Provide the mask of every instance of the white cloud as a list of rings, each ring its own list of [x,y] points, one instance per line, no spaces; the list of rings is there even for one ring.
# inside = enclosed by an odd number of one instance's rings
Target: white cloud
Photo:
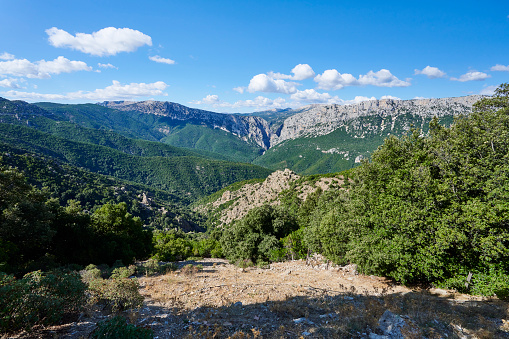
[[[282,98],[271,99],[261,96],[259,96],[252,100],[241,100],[234,103],[231,103],[220,100],[217,95],[207,95],[206,97],[200,100],[192,101],[189,103],[197,105],[207,105],[211,106],[215,108],[245,108],[264,109],[281,108],[285,107],[286,100]]]
[[[290,94],[294,93],[298,90],[296,88],[299,84],[278,79],[274,79],[269,76],[265,74],[258,74],[252,78],[247,89],[250,93],[257,92],[279,93]]]
[[[392,75],[390,71],[386,69],[382,69],[377,72],[370,71],[365,75],[359,75],[359,83],[362,85],[371,85],[381,87],[407,87],[411,85],[408,81],[404,81],[397,78],[396,76]]]
[[[175,61],[170,59],[161,57],[158,55],[154,56],[149,57],[150,60],[160,63],[171,64],[175,64]]]
[[[17,79],[9,78],[7,79],[0,80],[0,87],[12,88],[17,89],[21,88],[21,86],[17,83],[23,80]]]
[[[462,75],[458,78],[451,78],[451,80],[463,82],[472,81],[481,81],[491,77],[492,76],[485,73],[477,71],[470,71]]]
[[[76,71],[90,71],[93,69],[83,61],[72,61],[60,55],[59,57],[51,61],[41,60],[33,63],[26,59],[17,59],[0,62],[0,76],[12,75],[13,76],[33,78],[50,78],[52,74],[68,73]]]
[[[422,75],[426,75],[429,79],[444,78],[447,74],[436,67],[432,67],[428,65],[429,66],[427,66],[421,70],[415,69],[415,70],[414,74],[417,75],[421,74]]]
[[[285,107],[286,100],[282,98],[271,99],[261,96],[257,96],[254,100],[250,100],[238,101],[233,104],[233,108],[245,107],[249,107],[257,109],[264,109],[281,108]]]
[[[336,96],[332,97],[329,93],[321,93],[317,92],[313,89],[307,89],[302,91],[298,91],[290,96],[294,102],[302,104],[323,104],[342,103],[343,101]]]
[[[119,68],[115,66],[110,63],[106,64],[100,63],[98,63],[98,67],[107,69],[110,68],[117,69]]]
[[[234,88],[233,89],[233,90],[241,94],[243,94],[246,89],[246,87],[236,87]]]
[[[120,82],[114,80],[112,85],[102,89],[97,89],[93,91],[80,91],[63,94],[47,94],[30,92],[12,91],[3,92],[2,96],[13,99],[19,99],[32,101],[45,100],[87,100],[94,101],[117,100],[131,100],[135,98],[156,96],[168,94],[163,92],[168,86],[167,84],[161,81],[153,83],[132,83],[121,86]]]
[[[223,104],[224,102],[220,100],[219,99],[218,95],[208,95],[200,101],[195,103],[199,104],[212,105],[214,106]]]
[[[303,80],[311,78],[315,76],[315,73],[311,67],[307,64],[298,64],[290,71],[295,75],[291,78],[294,80]]]
[[[390,99],[393,100],[401,100],[401,98],[389,95],[385,95],[381,97],[380,100]]]
[[[370,71],[365,75],[359,75],[358,79],[352,75],[347,73],[341,74],[335,69],[333,69],[324,71],[324,73],[317,75],[313,80],[318,83],[318,88],[328,90],[338,90],[348,86],[356,86],[371,85],[379,87],[405,87],[410,86],[409,82],[398,79],[396,76],[392,75],[390,71],[386,69],[382,69],[377,72]]]
[[[269,72],[267,75],[273,79],[285,79],[298,80],[298,81],[307,79],[311,78],[315,76],[315,73],[311,67],[307,64],[298,64],[290,71],[295,75],[288,75],[279,73]]]
[[[509,71],[509,65],[506,66],[498,64],[496,65],[492,67],[491,66],[491,71]]]
[[[0,60],[10,60],[15,59],[15,56],[6,52],[5,52],[1,54],[0,55]]]
[[[483,95],[487,95],[491,96],[495,94],[495,90],[497,89],[497,86],[487,86],[481,90],[479,94]]]
[[[356,96],[354,99],[350,100],[344,100],[342,103],[342,104],[347,105],[352,105],[360,103],[364,101],[367,101],[378,100],[374,97]]]
[[[78,33],[74,36],[63,30],[53,27],[46,30],[50,44],[55,47],[69,48],[93,55],[98,56],[102,56],[115,55],[121,52],[130,52],[134,51],[140,47],[145,45],[152,46],[152,41],[151,37],[139,31],[127,28],[123,28],[107,27],[91,34],[82,33]]]
[[[328,90],[337,90],[341,89],[346,86],[353,86],[358,85],[358,81],[353,75],[349,74],[343,74],[339,73],[336,69],[325,70],[322,74],[317,75],[313,80],[318,83],[318,88]]]

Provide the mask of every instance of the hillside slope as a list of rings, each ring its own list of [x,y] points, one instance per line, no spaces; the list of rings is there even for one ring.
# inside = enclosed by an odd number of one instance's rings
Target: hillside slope
[[[254,165],[212,160],[191,156],[166,157],[160,156],[150,156],[144,157],[124,153],[108,147],[73,141],[38,131],[28,127],[5,124],[0,124],[0,141],[35,153],[51,157],[68,164],[79,167],[101,174],[114,176],[118,178],[152,186],[156,188],[183,195],[192,200],[212,193],[232,183],[243,180],[268,176],[271,171]]]

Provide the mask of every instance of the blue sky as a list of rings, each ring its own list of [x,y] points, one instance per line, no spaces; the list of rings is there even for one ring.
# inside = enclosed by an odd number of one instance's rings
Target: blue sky
[[[497,85],[509,81],[509,1],[296,1],[121,1],[52,1],[0,0],[0,96],[29,102],[48,101],[66,103],[98,102],[108,100],[159,100],[176,102],[192,107],[221,112],[249,112],[275,108],[297,107],[315,103],[333,103],[346,104],[365,100],[391,97],[405,99],[490,94]]]

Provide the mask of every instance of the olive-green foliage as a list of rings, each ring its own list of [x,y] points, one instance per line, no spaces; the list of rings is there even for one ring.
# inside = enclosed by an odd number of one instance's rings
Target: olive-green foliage
[[[294,260],[306,258],[308,251],[308,246],[304,242],[303,235],[304,237],[304,228],[301,228],[280,239],[280,248],[272,251],[270,259],[274,261]],[[263,266],[263,261],[261,262],[256,263]]]
[[[223,256],[222,248],[220,242],[212,237],[207,237],[202,239],[193,241],[192,243],[193,247],[193,255],[210,258],[222,258]]]
[[[157,231],[154,236],[153,243],[154,245],[153,258],[159,261],[177,261],[184,260],[192,256],[220,258],[223,257],[223,253],[219,239],[222,234],[218,229],[209,233],[185,233],[179,230],[171,230],[167,231]]]
[[[136,278],[112,277],[108,279],[99,278],[90,280],[88,289],[92,297],[91,301],[94,303],[98,303],[103,304],[108,307],[114,312],[124,311],[128,309],[142,307],[143,299],[139,292],[139,284]]]
[[[189,256],[193,255],[193,247],[191,241],[187,238],[183,232],[179,232],[171,230],[167,232],[156,232],[154,238],[154,253],[155,251],[154,259],[161,261],[174,261],[183,260]]]
[[[128,213],[126,203],[112,204],[108,203],[103,205],[92,214],[86,213],[76,201],[70,201],[67,207],[61,207],[57,204],[52,204],[52,210],[54,217],[53,226],[56,232],[52,242],[51,251],[60,263],[76,263],[84,265],[91,263],[105,263],[111,265],[118,259],[127,264],[133,263],[135,258],[144,259],[150,254],[152,247],[152,233],[144,229],[140,219]]]
[[[294,217],[285,210],[267,205],[251,209],[244,218],[233,223],[223,230],[223,234],[220,240],[223,252],[228,260],[235,262],[240,260],[249,259],[255,263],[260,260],[267,261],[271,259],[273,252],[278,250],[281,246],[279,240],[297,229],[298,225]]]
[[[123,180],[127,180],[188,196],[193,200],[214,192],[232,183],[243,180],[268,176],[272,171],[255,165],[214,160],[196,156],[142,156],[129,154],[109,147],[74,141],[35,130],[29,127],[0,123],[0,142],[12,146],[34,153],[50,157],[66,164],[84,168],[89,171],[100,174],[113,176]]]
[[[126,338],[139,339],[148,339],[153,338],[153,331],[149,328],[140,327],[129,323],[127,321],[124,317],[120,316],[116,316],[109,319],[99,322],[93,332],[90,334],[89,338],[114,339],[122,339]]]
[[[0,247],[3,258],[0,258],[0,268],[7,270],[22,266],[44,255],[56,230],[51,227],[52,216],[45,204],[46,198],[44,194],[27,183],[22,173],[12,168],[0,167]]]
[[[169,263],[161,263],[154,259],[150,259],[137,267],[137,272],[144,275],[149,276],[160,274],[165,274],[171,271],[175,271],[177,269],[177,265],[176,264],[171,262]]]
[[[193,255],[202,257],[213,258],[222,258],[224,257],[221,245],[220,240],[222,233],[220,229],[216,228],[209,232],[200,234],[191,241],[193,248]]]
[[[126,263],[132,263],[135,258],[143,258],[148,256],[151,251],[151,242],[152,234],[148,231],[144,230],[141,220],[127,212],[127,207],[125,203],[121,203],[116,205],[106,204],[94,212],[91,217],[91,223],[95,236],[101,241],[97,245],[97,249],[98,255],[93,262],[103,262],[110,263],[119,259]]]
[[[40,190],[26,183],[24,175],[13,168],[0,167],[0,250],[0,269],[20,274],[39,269],[48,269],[63,264],[112,263],[119,259],[126,263],[132,263],[135,258],[144,259],[151,253],[151,232],[145,231],[140,219],[128,213],[126,203],[112,204],[108,203],[103,205],[91,214],[83,209],[77,201],[68,201],[68,206],[62,207],[56,199],[50,199]]]
[[[86,286],[81,280],[79,275],[75,273],[54,272],[46,273],[39,271],[34,271],[17,280],[12,276],[0,272],[0,332],[16,331],[22,329],[30,330],[35,324],[50,325],[59,323],[65,314],[78,312],[84,304],[86,299],[85,294]]]
[[[137,270],[135,265],[131,265],[127,267],[124,266],[115,268],[112,271],[111,278],[114,279],[128,278],[132,276],[136,273]]]
[[[388,276],[405,283],[420,281],[434,283],[465,290],[466,277],[470,271],[474,274],[467,291],[485,294],[503,293],[509,286],[507,277],[509,264],[509,85],[505,84],[498,89],[494,98],[486,98],[477,103],[471,115],[457,118],[450,128],[441,127],[436,120],[431,122],[429,136],[423,136],[416,129],[401,138],[389,137],[373,155],[370,162],[365,162],[356,170],[355,183],[351,187],[346,199],[339,201],[335,209],[321,215],[310,230],[316,235],[318,245],[325,254],[335,261],[348,261],[357,263],[364,272]]]

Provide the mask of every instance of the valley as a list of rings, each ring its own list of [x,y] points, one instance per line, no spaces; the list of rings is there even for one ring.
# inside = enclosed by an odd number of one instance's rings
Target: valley
[[[506,252],[509,236],[507,228],[508,148],[508,85],[503,85],[496,96],[405,100],[375,100],[352,105],[313,105],[294,110],[260,112],[260,116],[206,112],[167,102],[104,102],[100,104],[69,105],[0,100],[0,271],[0,293],[6,301],[0,330],[25,337],[24,329],[36,329],[41,336],[55,321],[44,313],[61,310],[19,298],[63,300],[60,292],[72,287],[81,297],[79,306],[62,309],[59,315],[78,319],[49,329],[51,333],[91,335],[102,326],[127,327],[162,337],[169,331],[178,337],[189,336],[307,337],[384,337],[383,318],[406,319],[399,330],[416,337],[465,336],[507,337],[506,308],[509,292]],[[124,324],[108,325],[119,313],[131,320]],[[50,280],[68,287],[55,289],[44,287]],[[8,294],[11,289],[33,293]],[[33,312],[33,321],[21,316]],[[252,317],[246,322],[236,315]]]

